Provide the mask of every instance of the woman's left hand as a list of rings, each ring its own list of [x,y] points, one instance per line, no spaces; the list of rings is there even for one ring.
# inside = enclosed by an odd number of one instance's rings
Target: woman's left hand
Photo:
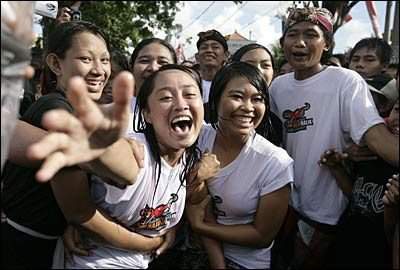
[[[163,243],[159,246],[155,252],[155,256],[157,257],[163,253],[172,246],[175,240],[176,234],[176,226],[172,228],[164,235],[164,239]]]

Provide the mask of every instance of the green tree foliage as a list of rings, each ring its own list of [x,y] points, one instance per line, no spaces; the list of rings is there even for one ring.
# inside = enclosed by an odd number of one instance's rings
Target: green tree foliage
[[[82,20],[93,22],[102,29],[110,40],[112,46],[126,53],[129,46],[135,46],[141,39],[153,36],[153,29],[163,30],[168,33],[174,33],[178,25],[174,25],[174,19],[176,14],[179,10],[178,3],[181,1],[82,1],[80,8]],[[54,26],[54,20],[44,20],[44,37]],[[59,1],[59,9],[66,6],[70,6],[76,1]]]

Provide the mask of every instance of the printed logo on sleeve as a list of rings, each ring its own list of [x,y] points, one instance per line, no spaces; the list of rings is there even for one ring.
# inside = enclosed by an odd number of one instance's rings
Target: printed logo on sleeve
[[[284,119],[286,119],[284,122],[284,126],[288,134],[289,133],[294,133],[302,130],[306,130],[308,126],[312,126],[313,124],[313,118],[307,118],[305,115],[306,111],[310,109],[310,107],[311,107],[309,103],[305,103],[305,105],[292,111],[290,110],[285,110],[282,115]]]

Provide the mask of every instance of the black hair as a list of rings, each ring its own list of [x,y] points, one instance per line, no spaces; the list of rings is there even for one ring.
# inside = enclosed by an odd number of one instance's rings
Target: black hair
[[[266,51],[269,55],[271,59],[272,68],[275,69],[274,58],[271,52],[264,46],[256,43],[251,43],[253,44],[248,44],[243,46],[240,48],[231,56],[230,61],[233,62],[238,62],[242,60],[240,60],[243,56],[245,54],[249,51],[257,49],[262,49]]]
[[[356,44],[350,52],[349,58],[349,62],[351,62],[351,60],[356,51],[360,50],[361,48],[374,49],[379,60],[383,65],[388,65],[390,62],[392,55],[392,49],[390,45],[384,40],[380,38],[364,38],[357,42]]]
[[[45,56],[45,60],[47,55],[53,53],[61,59],[65,59],[66,51],[72,47],[73,37],[78,34],[86,32],[91,33],[102,38],[105,42],[108,51],[110,52],[110,47],[109,42],[105,35],[99,27],[94,24],[90,22],[84,21],[72,21],[58,24],[48,36],[48,41]],[[46,94],[56,89],[57,80],[57,76],[53,73],[45,61],[44,60],[45,65],[44,66],[42,80],[42,94]]]
[[[196,83],[202,96],[201,80],[199,74],[191,68],[176,64],[166,64],[168,65],[161,66],[160,69],[152,74],[145,80],[140,89],[136,102],[133,121],[134,125],[134,131],[138,133],[143,133],[145,136],[150,148],[151,154],[157,164],[155,167],[155,172],[157,176],[157,184],[161,174],[161,160],[159,147],[153,126],[144,120],[143,111],[148,108],[148,99],[153,91],[155,83],[159,74],[164,71],[169,70],[179,70],[184,72],[191,76]],[[186,159],[184,163],[184,169],[180,176],[181,183],[189,179],[190,172],[200,157],[200,152],[197,146],[197,139],[194,144],[186,149]]]
[[[261,72],[254,66],[245,62],[232,62],[221,69],[217,72],[211,84],[208,104],[209,120],[214,129],[218,129],[218,107],[223,93],[228,83],[234,78],[241,77],[248,79],[249,83],[255,87],[263,96],[266,110],[260,125],[256,129],[257,133],[268,139],[271,134],[272,130],[271,122],[269,118],[269,108],[270,110],[269,101],[268,86]]]
[[[111,57],[112,63],[114,63],[118,64],[122,71],[124,70],[129,71],[129,65],[128,60],[125,54],[120,50],[116,48],[112,48],[111,51]]]
[[[130,69],[133,70],[134,63],[139,54],[142,49],[148,45],[153,43],[157,43],[162,45],[168,49],[172,57],[173,63],[176,64],[177,62],[177,56],[175,51],[171,44],[166,41],[162,39],[156,38],[147,38],[149,39],[144,39],[139,42],[132,53],[130,59]]]

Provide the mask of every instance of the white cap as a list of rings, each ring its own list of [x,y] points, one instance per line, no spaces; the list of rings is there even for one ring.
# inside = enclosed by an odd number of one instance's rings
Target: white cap
[[[58,2],[56,1],[35,1],[34,13],[42,16],[49,17],[54,19],[57,17],[58,9]]]

